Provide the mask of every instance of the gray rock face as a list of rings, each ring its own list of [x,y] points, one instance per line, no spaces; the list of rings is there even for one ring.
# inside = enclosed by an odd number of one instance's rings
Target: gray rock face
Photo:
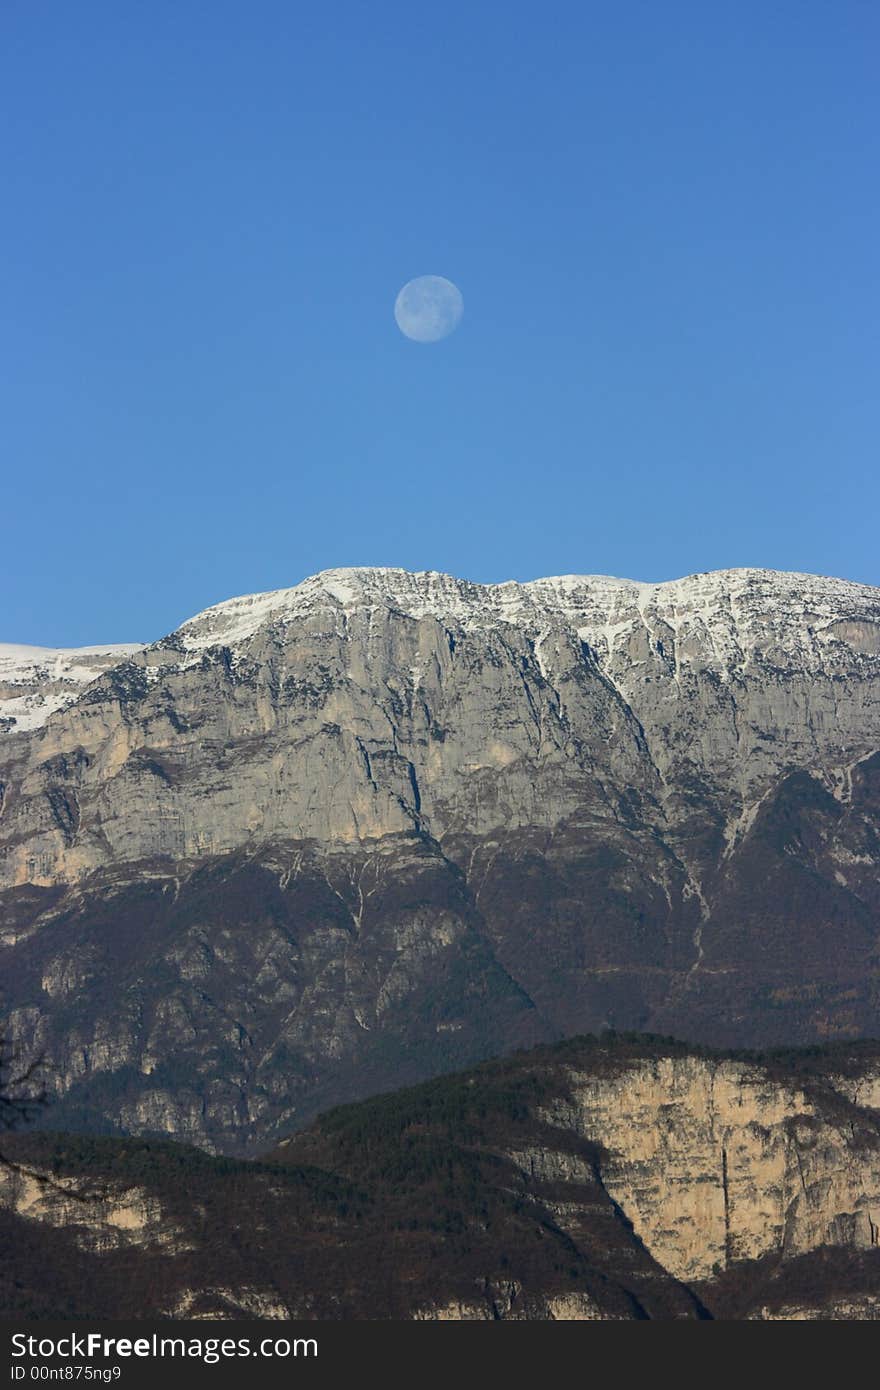
[[[220,603],[150,647],[128,653],[33,729],[8,722],[0,740],[0,916],[12,1029],[23,1045],[48,1050],[69,1103],[126,1128],[162,1130],[225,1145],[300,1122],[322,1104],[470,1060],[492,1049],[602,1026],[651,1028],[724,1043],[783,1041],[878,1031],[880,988],[876,953],[880,905],[880,590],[816,577],[739,569],[654,585],[594,576],[491,586],[396,570],[340,570],[316,576],[293,589]]]
[[[720,824],[732,838],[781,774],[793,768],[818,772],[834,791],[846,791],[853,766],[880,746],[880,592],[862,585],[758,571],[732,571],[653,586],[606,579],[563,579],[481,587],[431,573],[331,571],[288,591],[231,601],[194,618],[169,637],[114,667],[28,739],[6,738],[16,784],[2,824],[4,882],[67,883],[99,867],[163,855],[184,859],[284,839],[350,844],[415,829],[437,838],[536,826],[552,828],[587,810],[615,818],[614,798],[634,787],[657,825],[679,827],[690,792],[713,795]]]

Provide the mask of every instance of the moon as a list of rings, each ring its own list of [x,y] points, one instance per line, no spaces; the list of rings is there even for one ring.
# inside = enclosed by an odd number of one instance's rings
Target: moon
[[[463,298],[457,286],[446,278],[434,275],[427,275],[412,279],[400,290],[395,301],[394,314],[398,327],[407,338],[422,343],[436,342],[450,335],[458,325],[463,313]]]

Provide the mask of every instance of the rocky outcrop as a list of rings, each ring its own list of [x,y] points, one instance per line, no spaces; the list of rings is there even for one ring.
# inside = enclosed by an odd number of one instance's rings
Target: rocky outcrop
[[[417,1321],[455,1321],[540,1320],[589,1321],[604,1320],[601,1308],[589,1295],[578,1293],[557,1294],[540,1300],[531,1300],[527,1303],[518,1303],[522,1292],[518,1284],[497,1290],[492,1288],[486,1290],[487,1296],[484,1301],[454,1302],[444,1305],[432,1304],[414,1311],[413,1319]]]
[[[632,1220],[634,1231],[663,1267],[686,1282],[705,1280],[737,1261],[755,1260],[774,1252],[788,1259],[821,1246],[837,1245],[870,1250],[880,1246],[880,1150],[875,1141],[874,1112],[838,1103],[825,1088],[815,1093],[750,1063],[671,1057],[633,1062],[611,1080],[571,1073],[571,1100],[547,1113],[549,1119],[600,1141],[607,1154],[602,1170],[606,1190]],[[855,1145],[853,1126],[864,1127],[871,1144]]]
[[[283,591],[220,603],[148,648],[129,652],[56,708],[34,706],[0,736],[0,964],[8,985],[8,1029],[23,1052],[44,1052],[66,1121],[174,1134],[221,1149],[263,1143],[332,1103],[468,1062],[499,1049],[604,1026],[650,1028],[728,1046],[849,1037],[880,1031],[877,960],[880,878],[880,590],[836,580],[742,569],[652,585],[591,576],[489,586],[396,570],[338,570]],[[13,686],[31,679],[25,658],[5,671]]]
[[[863,1321],[880,1320],[880,1295],[868,1295],[863,1298],[850,1298],[834,1299],[818,1307],[813,1304],[784,1304],[777,1307],[763,1306],[753,1314],[751,1320],[780,1321],[796,1320],[827,1321]]]
[[[0,1162],[0,1206],[13,1215],[67,1232],[82,1249],[101,1254],[130,1247],[160,1246],[172,1253],[192,1248],[168,1217],[160,1201],[141,1188],[102,1182],[96,1184],[80,1178],[56,1180],[43,1169]]]

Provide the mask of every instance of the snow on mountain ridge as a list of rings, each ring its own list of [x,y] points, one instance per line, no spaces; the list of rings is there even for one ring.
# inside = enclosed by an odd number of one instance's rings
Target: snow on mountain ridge
[[[85,687],[109,667],[143,650],[143,644],[111,644],[69,648],[53,648],[0,642],[0,730],[7,721],[14,732],[40,727],[52,713],[72,703]]]
[[[0,642],[0,677],[7,679],[14,678],[17,674],[32,670],[46,670],[58,674],[69,668],[73,669],[82,658],[99,657],[117,654],[121,657],[143,649],[144,644],[134,643],[101,644],[69,648],[54,648],[35,645]]]
[[[391,566],[324,570],[289,588],[239,596],[207,608],[152,645],[124,644],[65,649],[0,644],[0,718],[12,732],[38,728],[55,712],[68,706],[107,668],[142,653],[163,653],[162,667],[191,668],[211,648],[226,647],[237,657],[259,631],[277,624],[284,626],[322,610],[345,615],[360,609],[395,609],[414,619],[432,617],[473,632],[508,623],[525,631],[535,644],[536,660],[546,675],[541,646],[550,632],[562,628],[587,645],[601,663],[623,668],[637,662],[640,643],[670,656],[677,669],[697,655],[727,673],[741,671],[752,653],[774,654],[779,661],[811,669],[826,665],[831,643],[842,643],[846,655],[880,657],[880,588],[821,576],[748,568],[711,571],[659,583],[600,575],[568,575],[484,585],[437,571],[412,572]],[[159,668],[144,656],[149,673],[158,677]]]
[[[722,663],[765,638],[813,640],[825,627],[844,620],[880,625],[880,589],[850,581],[761,569],[735,569],[709,572],[656,583],[597,575],[571,575],[485,585],[433,571],[413,572],[392,568],[350,568],[323,571],[290,588],[238,597],[213,606],[192,617],[156,646],[170,646],[195,656],[214,646],[238,647],[267,625],[294,620],[324,604],[347,612],[360,607],[398,608],[412,618],[436,617],[477,631],[505,621],[537,633],[549,620],[575,629],[582,640],[611,649],[615,635],[643,624],[651,634],[659,627],[673,634],[704,632]]]

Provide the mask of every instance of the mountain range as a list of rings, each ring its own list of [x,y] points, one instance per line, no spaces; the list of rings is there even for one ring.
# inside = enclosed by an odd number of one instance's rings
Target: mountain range
[[[725,1048],[763,1048],[880,1035],[880,589],[839,580],[742,568],[656,584],[584,575],[493,585],[392,569],[329,570],[289,589],[221,602],[150,645],[58,651],[0,646],[0,954],[7,1036],[22,1057],[44,1056],[55,1126],[100,1134],[164,1135],[232,1156],[262,1152],[331,1107],[521,1048],[604,1029],[649,1031]]]

